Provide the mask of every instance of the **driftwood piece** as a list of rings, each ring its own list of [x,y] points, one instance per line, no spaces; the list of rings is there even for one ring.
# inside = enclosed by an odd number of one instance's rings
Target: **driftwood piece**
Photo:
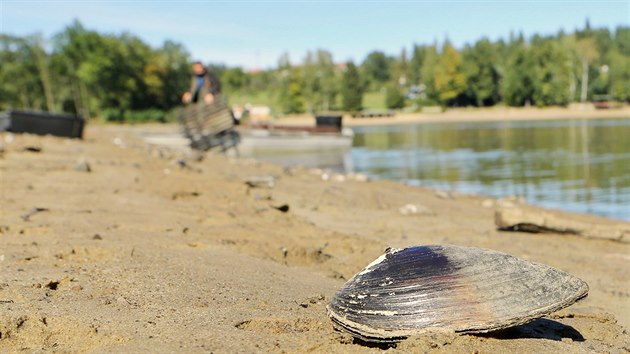
[[[270,175],[266,175],[264,176],[252,176],[246,179],[245,182],[246,185],[251,188],[264,188],[271,189],[275,187],[275,177]]]
[[[498,209],[495,214],[495,224],[500,230],[529,232],[536,233],[549,233],[572,234],[588,238],[613,240],[626,243],[630,243],[630,223],[626,222],[618,221],[587,215],[582,215],[578,216],[558,211],[545,210],[529,206],[519,206]]]

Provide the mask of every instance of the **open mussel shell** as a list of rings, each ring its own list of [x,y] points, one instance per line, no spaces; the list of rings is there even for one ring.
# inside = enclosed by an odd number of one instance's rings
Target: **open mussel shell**
[[[482,333],[522,324],[568,306],[587,295],[589,287],[584,281],[555,268],[523,260],[507,254],[485,249],[447,245],[434,245],[408,248],[400,250],[390,249],[347,282],[337,293],[328,306],[328,313],[335,327],[367,342],[397,342],[409,336],[429,332],[449,332]]]

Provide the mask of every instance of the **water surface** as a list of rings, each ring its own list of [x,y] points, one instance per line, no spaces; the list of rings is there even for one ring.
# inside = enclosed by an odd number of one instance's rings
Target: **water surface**
[[[398,180],[411,184],[498,197],[513,195],[523,196],[531,203],[547,207],[600,215],[618,219],[630,220],[630,119],[571,120],[515,122],[449,123],[363,127],[356,128],[354,146],[351,153],[353,170],[378,178]]]
[[[359,127],[355,128],[354,147],[349,151],[298,151],[254,154],[256,158],[283,164],[325,168],[345,172],[360,172],[378,179],[391,179],[414,185],[421,185],[440,189],[498,197],[522,196],[530,203],[546,207],[584,213],[590,213],[617,219],[630,220],[630,119],[576,119],[574,120],[482,122],[474,123],[431,123]]]

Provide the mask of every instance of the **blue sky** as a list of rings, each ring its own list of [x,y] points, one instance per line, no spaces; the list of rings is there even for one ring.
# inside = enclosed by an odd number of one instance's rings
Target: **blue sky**
[[[40,32],[47,38],[63,30],[74,19],[80,20],[86,28],[105,33],[132,32],[153,46],[160,46],[167,38],[184,44],[194,59],[249,68],[275,66],[280,55],[288,51],[293,63],[301,61],[308,50],[322,48],[330,50],[338,62],[349,60],[360,62],[372,50],[382,50],[389,54],[398,54],[403,47],[410,48],[413,43],[424,44],[449,38],[459,48],[484,36],[493,39],[507,38],[511,32],[551,34],[563,29],[568,32],[583,26],[587,17],[594,28],[604,26],[611,29],[629,22],[629,0],[603,1],[507,1],[233,1],[178,1],[152,0],[122,1],[58,0],[52,1],[0,0],[0,32],[5,34],[24,35]]]

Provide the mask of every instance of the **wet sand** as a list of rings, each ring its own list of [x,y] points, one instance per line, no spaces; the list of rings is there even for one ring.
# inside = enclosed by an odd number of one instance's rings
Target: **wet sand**
[[[0,352],[358,352],[383,352],[354,342],[351,337],[334,331],[324,308],[340,285],[390,247],[446,243],[489,248],[559,268],[588,281],[591,294],[579,303],[543,319],[505,331],[484,335],[433,334],[408,338],[390,352],[534,352],[539,353],[628,352],[630,343],[630,244],[558,234],[534,234],[496,231],[493,206],[483,197],[443,193],[386,181],[362,181],[335,174],[323,181],[321,171],[277,166],[242,158],[231,158],[216,154],[199,156],[148,146],[137,136],[143,127],[89,125],[84,140],[0,133],[3,150],[0,160]],[[275,176],[274,188],[250,188],[243,182],[251,176]],[[403,216],[399,208],[412,203],[420,212]],[[285,204],[291,208],[285,213],[273,208]]]

